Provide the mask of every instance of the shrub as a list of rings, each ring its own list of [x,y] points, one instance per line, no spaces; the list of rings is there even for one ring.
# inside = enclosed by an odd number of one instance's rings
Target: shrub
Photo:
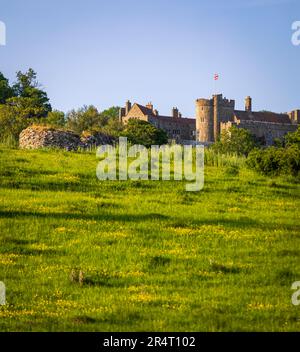
[[[17,144],[20,132],[31,124],[34,120],[24,118],[20,115],[15,107],[8,105],[0,104],[0,141],[4,144],[10,146]]]
[[[248,157],[246,163],[248,167],[254,169],[259,172],[265,175],[290,175],[295,176],[299,175],[300,167],[300,149],[296,145],[292,145],[285,148],[281,148],[271,147],[264,149],[256,149],[251,152]]]
[[[232,165],[228,165],[225,170],[225,175],[228,176],[238,176],[239,174],[239,166],[234,164],[230,164]]]
[[[67,113],[66,118],[66,127],[74,131],[79,134],[86,130],[100,130],[102,126],[101,116],[96,107],[92,106],[85,106],[77,110],[73,110]]]
[[[63,112],[56,110],[49,112],[46,119],[45,119],[47,124],[56,127],[63,127],[65,124],[65,115]]]
[[[139,144],[148,147],[152,145],[160,145],[168,143],[168,138],[166,132],[162,130],[157,128],[149,123],[145,121],[134,119],[130,119],[122,135],[128,138],[129,142],[133,144]]]
[[[286,135],[285,138],[285,142],[286,146],[296,145],[297,146],[300,148],[300,125],[297,130],[295,132],[291,133],[291,132]]]
[[[223,154],[231,154],[235,153],[240,156],[242,155],[247,156],[251,150],[253,150],[257,144],[254,137],[248,130],[233,126],[228,130],[224,130],[221,134],[220,140],[215,143],[212,148],[216,151]]]
[[[289,175],[296,176],[299,174],[300,168],[300,149],[295,145],[291,145],[291,146],[285,149],[281,156],[282,157],[280,163],[281,169],[281,173],[284,174]]]

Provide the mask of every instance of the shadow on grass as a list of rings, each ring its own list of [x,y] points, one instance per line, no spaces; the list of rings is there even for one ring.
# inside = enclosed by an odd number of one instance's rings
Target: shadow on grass
[[[261,222],[251,218],[242,216],[242,217],[234,219],[210,219],[200,220],[202,219],[196,220],[195,219],[189,220],[186,219],[182,220],[178,220],[169,224],[170,227],[186,229],[186,228],[190,228],[191,230],[195,230],[199,229],[202,225],[220,226],[224,226],[226,231],[226,228],[230,229],[232,228],[245,230],[249,228],[253,229],[254,228],[265,230],[265,229],[270,230],[277,229],[277,230],[281,229],[293,231],[299,230],[300,232],[300,227],[296,225],[286,224],[280,224],[273,222]]]
[[[5,244],[20,245],[29,245],[37,243],[39,241],[34,240],[30,240],[22,239],[7,237],[3,237],[1,240],[1,242]]]
[[[274,280],[280,284],[282,286],[289,286],[292,282],[297,281],[298,276],[297,273],[298,272],[294,272],[288,269],[280,269],[282,270],[278,270],[275,272],[275,276]]]
[[[65,255],[65,251],[64,250],[50,249],[35,249],[20,245],[21,246],[11,246],[7,245],[9,246],[3,247],[0,249],[0,253],[4,254],[17,254],[29,256],[50,256]]]
[[[220,272],[224,274],[236,274],[241,272],[241,268],[237,266],[231,265],[227,265],[219,263],[217,263],[213,262],[212,264],[211,262],[211,270],[214,272]]]
[[[157,188],[157,184],[151,181],[99,181],[96,177],[89,175],[79,176],[79,179],[74,182],[69,182],[65,180],[61,179],[61,182],[41,182],[43,181],[36,182],[26,179],[15,181],[14,178],[18,178],[14,174],[9,171],[6,171],[2,176],[10,177],[10,179],[2,180],[1,188],[6,189],[16,189],[38,191],[51,191],[58,192],[56,191],[87,192],[94,192],[101,187],[101,191],[106,190],[118,192],[120,191],[140,189],[140,191]],[[44,175],[52,175],[51,171],[47,172],[45,170]],[[34,176],[34,174],[30,176]]]
[[[98,320],[94,318],[87,315],[84,315],[80,316],[76,316],[71,319],[72,322],[76,324],[93,324],[98,323],[100,322],[99,318]]]
[[[163,256],[155,256],[153,257],[152,257],[149,263],[149,267],[150,269],[154,269],[160,267],[165,266],[171,263],[171,258]]]
[[[83,286],[84,284],[84,286],[97,287],[95,286],[115,288],[125,287],[129,284],[128,283],[125,279],[117,278],[103,278],[95,276],[89,276],[85,278]]]
[[[93,220],[103,221],[101,220],[110,221],[131,222],[153,220],[166,220],[170,218],[168,216],[156,213],[140,214],[119,214],[103,213],[99,214],[65,213],[47,213],[35,212],[17,211],[12,211],[0,210],[0,218],[7,218],[28,217],[39,218],[70,219]]]
[[[48,213],[13,210],[15,211],[5,210],[0,210],[0,218],[35,218],[58,219],[66,220],[70,219],[102,221],[123,222],[134,222],[159,221],[165,221],[165,225],[168,227],[197,229],[204,225],[219,226],[223,226],[229,228],[236,228],[244,230],[248,228],[268,229],[269,230],[277,229],[277,230],[281,229],[293,231],[300,230],[298,225],[284,224],[280,224],[272,222],[262,222],[246,217],[242,217],[235,219],[207,219],[203,220],[187,219],[172,221],[174,218],[166,215],[157,213],[135,214],[113,214],[108,212],[102,211],[104,212],[91,214],[79,213]]]

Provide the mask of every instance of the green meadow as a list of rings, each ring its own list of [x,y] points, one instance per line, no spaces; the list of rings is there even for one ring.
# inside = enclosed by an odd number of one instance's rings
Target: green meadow
[[[26,151],[1,147],[0,152],[0,280],[6,284],[7,304],[0,307],[0,331],[300,331],[300,306],[291,305],[292,283],[300,280],[300,256],[299,185],[294,178],[270,178],[258,175],[245,167],[242,159],[223,159],[207,154],[206,159],[204,190],[197,192],[185,192],[185,181],[99,181],[95,174],[97,160],[93,152],[68,152],[52,150]]]

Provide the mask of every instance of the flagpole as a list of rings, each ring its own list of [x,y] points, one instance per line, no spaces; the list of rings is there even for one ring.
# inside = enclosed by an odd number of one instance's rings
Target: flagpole
[[[215,82],[219,80],[219,75],[220,74],[216,73],[214,75],[214,88],[213,86],[214,93],[212,94],[217,95],[216,86],[218,85],[216,83],[218,82]]]

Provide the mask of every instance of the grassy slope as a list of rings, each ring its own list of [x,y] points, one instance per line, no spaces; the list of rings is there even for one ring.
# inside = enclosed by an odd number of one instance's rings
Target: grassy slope
[[[148,330],[165,331],[300,330],[299,308],[291,305],[291,283],[300,279],[299,186],[278,178],[275,182],[242,168],[238,177],[225,177],[224,168],[206,167],[205,190],[195,193],[186,193],[182,182],[117,182],[99,182],[95,176],[96,160],[94,154],[47,151],[27,151],[0,149],[0,278],[7,286],[7,306],[0,306],[0,331],[57,330],[143,331]],[[83,287],[69,280],[71,269],[82,269],[86,275]]]

